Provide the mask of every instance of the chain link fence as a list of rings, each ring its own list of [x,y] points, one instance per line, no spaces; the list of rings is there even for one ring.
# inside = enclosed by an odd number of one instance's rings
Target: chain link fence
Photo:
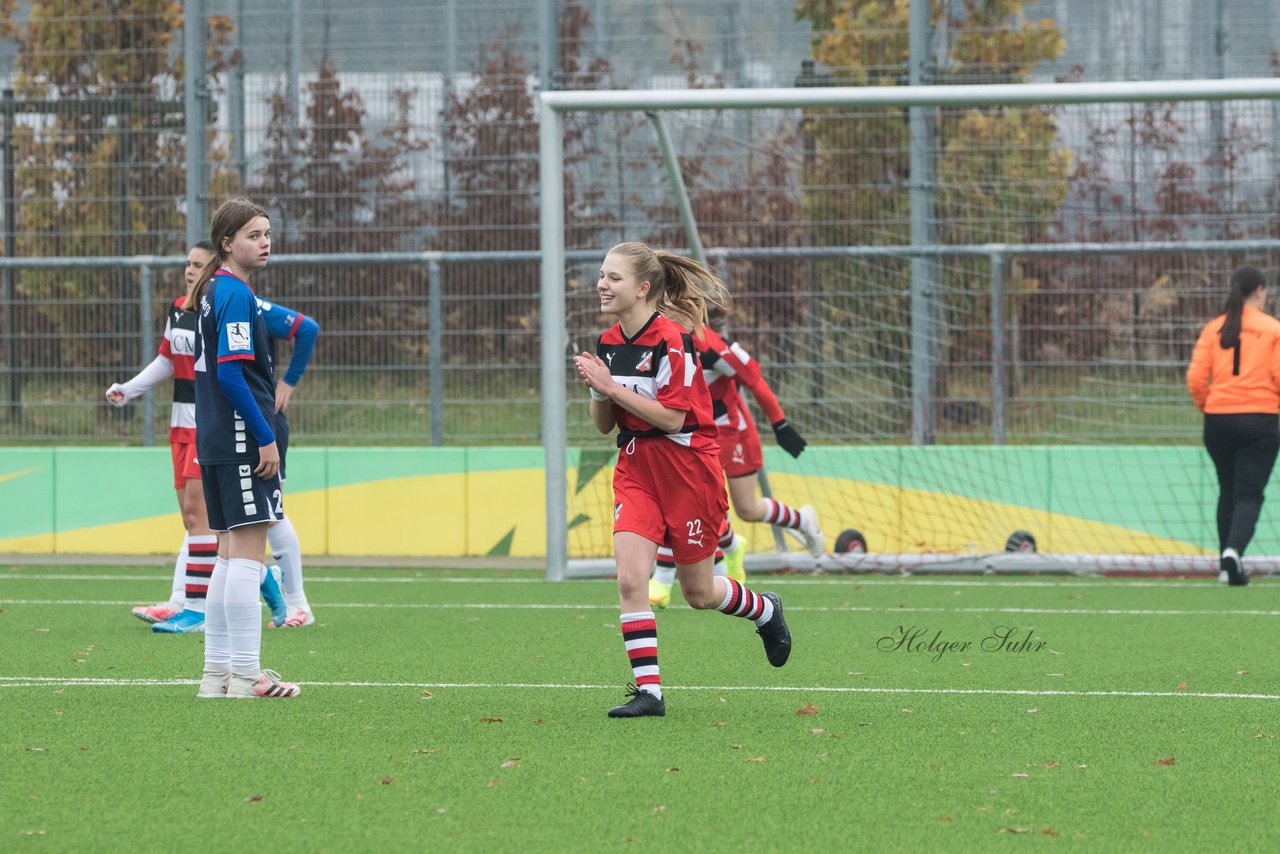
[[[255,283],[265,296],[315,317],[323,336],[291,411],[298,434],[315,443],[538,443],[538,90],[901,84],[906,78],[908,23],[903,4],[876,2],[502,0],[468,3],[204,0],[210,99],[210,203],[245,192],[270,208],[278,257]],[[1196,327],[1216,311],[1229,269],[1244,259],[1276,272],[1275,249],[1242,249],[1279,235],[1280,116],[1274,103],[939,110],[935,114],[932,243],[953,247],[937,257],[942,298],[936,400],[939,441],[1189,441],[1196,429],[1178,380]],[[165,306],[180,293],[186,227],[181,3],[128,4],[101,16],[53,4],[21,4],[0,25],[4,269],[0,269],[0,442],[145,442],[164,435],[166,405],[112,410],[101,392],[151,359]],[[904,111],[826,109],[669,114],[668,127],[704,242],[736,292],[733,332],[761,359],[792,416],[818,441],[900,441],[909,436],[909,257],[886,247],[909,244],[910,144]],[[986,18],[997,4],[936,3],[926,80],[941,83],[1234,76],[1269,68],[1280,19],[1262,0],[1011,3],[1006,18]],[[566,245],[583,264],[569,272],[571,343],[585,346],[605,324],[591,306],[596,259],[611,243],[634,238],[672,249],[686,243],[652,132],[642,115],[577,115],[566,120]],[[1107,252],[1117,242],[1250,241],[1237,250]],[[1098,248],[1006,253],[995,266],[986,244],[1033,247],[1086,241]],[[571,440],[590,436],[578,407],[570,406]],[[856,43],[843,38],[854,15],[864,15]]]
[[[1198,437],[1199,417],[1187,397],[1183,375],[1198,328],[1221,308],[1227,275],[1241,262],[1257,263],[1270,278],[1280,273],[1280,240],[1165,247],[935,247],[944,273],[936,395],[939,443],[1189,443]],[[287,256],[275,259],[258,283],[263,296],[314,316],[322,326],[315,357],[290,406],[292,429],[311,444],[540,444],[537,254],[407,255]],[[789,416],[814,442],[908,442],[911,428],[909,258],[895,249],[804,250],[760,247],[749,250],[711,249],[711,260],[726,275],[735,298],[732,333],[761,363]],[[21,301],[13,317],[20,328],[47,328],[5,339],[19,369],[5,372],[0,440],[8,444],[162,443],[169,419],[165,385],[131,408],[115,409],[102,396],[109,383],[129,378],[142,364],[121,361],[125,352],[150,353],[157,347],[165,310],[183,290],[177,262],[161,258],[47,260],[40,269],[4,267],[20,282],[31,271],[50,276],[71,269],[125,272],[142,284],[130,299],[107,305],[89,300]],[[599,260],[579,251],[569,275],[565,380],[570,391],[566,416],[570,443],[598,442],[567,358],[589,348],[608,322],[600,316],[594,287]],[[396,298],[376,304],[360,295],[293,298],[288,288],[308,276],[341,282],[354,269],[378,269],[400,285]],[[503,294],[475,294],[476,269],[502,267],[509,285]],[[129,321],[113,332],[84,333],[123,317]],[[290,344],[281,344],[277,364],[287,363]],[[67,327],[51,326],[54,313]]]

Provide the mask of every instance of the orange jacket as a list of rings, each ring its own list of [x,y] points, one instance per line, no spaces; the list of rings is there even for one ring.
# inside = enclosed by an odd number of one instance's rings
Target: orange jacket
[[[1280,320],[1250,306],[1243,307],[1239,350],[1239,366],[1235,367],[1235,349],[1222,349],[1219,337],[1226,315],[1221,315],[1208,322],[1203,328],[1196,343],[1186,377],[1188,389],[1198,408],[1207,414],[1264,413],[1271,414],[1280,413]]]

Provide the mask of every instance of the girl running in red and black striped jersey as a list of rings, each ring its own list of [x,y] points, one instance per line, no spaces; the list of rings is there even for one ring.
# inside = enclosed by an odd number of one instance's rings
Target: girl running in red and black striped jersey
[[[720,459],[728,479],[730,500],[737,516],[745,522],[763,522],[793,531],[815,558],[824,552],[824,538],[814,508],[808,505],[796,508],[757,493],[758,473],[763,467],[763,451],[755,422],[738,388],[739,383],[749,389],[768,417],[779,445],[794,457],[798,457],[807,444],[796,428],[789,423],[777,398],[763,377],[759,366],[737,342],[722,336],[712,326],[724,327],[725,311],[714,307],[710,312],[711,324],[693,339],[712,400],[720,447]],[[728,577],[744,581],[743,559],[746,548],[745,540],[728,524],[720,542]],[[674,577],[673,568],[661,549],[649,588],[650,603],[660,609],[668,604]]]
[[[634,717],[666,714],[658,665],[655,616],[647,600],[647,580],[659,545],[671,549],[685,600],[695,609],[713,609],[753,620],[763,641],[768,661],[777,668],[786,663],[792,644],[779,597],[773,593],[756,594],[739,582],[713,574],[713,558],[726,521],[727,503],[710,397],[686,327],[702,332],[709,301],[722,304],[728,297],[721,281],[695,260],[652,249],[643,243],[631,242],[612,247],[604,260],[597,285],[602,313],[616,317],[619,322],[600,337],[595,354],[583,352],[573,360],[591,395],[590,409],[597,428],[605,435],[618,428],[619,459],[614,474],[614,541],[623,638],[635,679],[626,703],[609,710],[610,717]]]

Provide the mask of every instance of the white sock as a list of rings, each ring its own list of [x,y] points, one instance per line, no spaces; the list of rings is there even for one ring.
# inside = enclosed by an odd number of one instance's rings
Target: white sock
[[[225,611],[230,650],[230,665],[234,674],[256,677],[260,669],[260,660],[262,625],[262,614],[259,602],[259,589],[265,566],[260,562],[243,558],[233,558],[227,564],[225,598]]]
[[[278,523],[268,528],[268,542],[274,559],[282,568],[282,591],[290,612],[297,610],[311,611],[304,589],[300,546],[295,529],[287,516]]]
[[[228,564],[226,560],[220,557],[215,562],[207,594],[205,622],[205,669],[230,667],[231,657],[226,617],[224,606],[225,599]]]
[[[186,568],[188,553],[188,537],[184,535],[182,545],[176,559],[170,597],[168,603],[170,607],[180,611],[185,607],[185,596]]]

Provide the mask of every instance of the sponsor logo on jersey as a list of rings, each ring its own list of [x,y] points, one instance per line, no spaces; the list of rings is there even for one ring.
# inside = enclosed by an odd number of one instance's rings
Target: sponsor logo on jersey
[[[249,351],[253,350],[249,322],[232,322],[225,325],[228,349],[232,351]]]
[[[611,367],[612,360],[614,355],[611,351],[606,354],[606,361],[609,365]]]
[[[195,332],[191,330],[176,329],[171,331],[171,336],[170,347],[172,352],[177,355],[194,355],[195,349]]]

